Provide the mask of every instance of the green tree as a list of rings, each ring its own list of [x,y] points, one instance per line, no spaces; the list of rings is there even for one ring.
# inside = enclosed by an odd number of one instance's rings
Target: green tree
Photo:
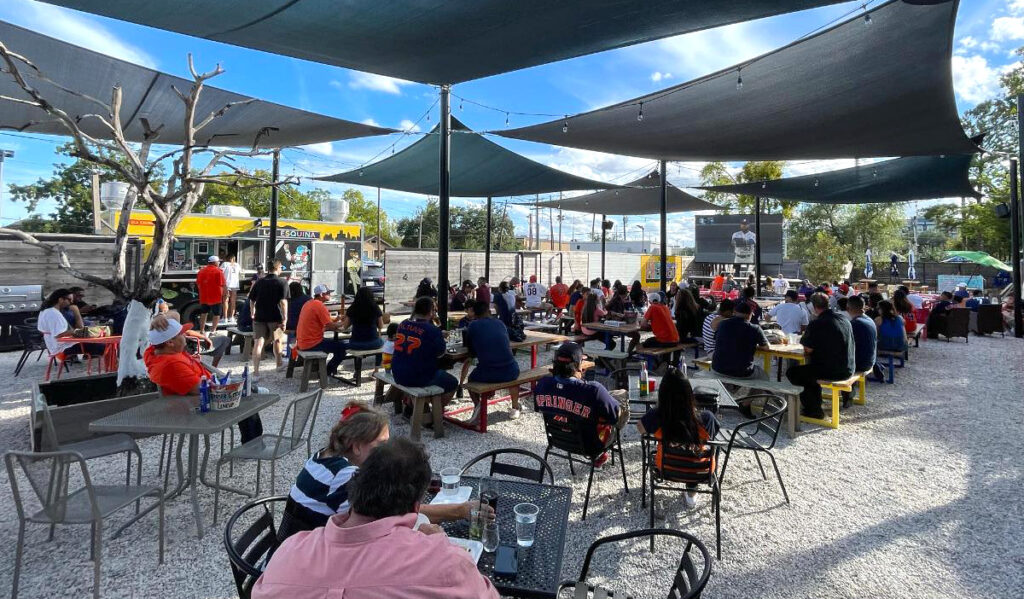
[[[94,171],[99,171],[101,183],[121,180],[110,167],[77,159],[70,163],[54,163],[53,177],[46,179],[40,178],[35,183],[24,185],[9,185],[11,201],[24,202],[29,216],[22,221],[20,228],[27,232],[93,233],[92,176]],[[51,199],[57,203],[48,219],[37,213],[40,202]],[[97,151],[100,156],[127,164],[126,158],[100,147]],[[56,149],[57,154],[70,156],[75,146],[67,142]]]
[[[824,231],[820,231],[815,234],[814,240],[810,248],[810,256],[803,263],[803,269],[809,279],[813,281],[832,281],[842,278],[851,248],[839,242],[835,237]]]
[[[788,237],[788,258],[804,261],[814,258],[819,250],[818,234],[823,233],[841,242],[846,252],[844,260],[851,260],[857,263],[862,260],[866,249],[870,247],[876,256],[888,256],[888,251],[895,251],[903,257],[909,247],[902,204],[873,204],[853,205],[807,204],[802,207],[797,217],[789,222]]]
[[[752,161],[744,163],[737,175],[733,176],[724,162],[711,162],[703,167],[700,174],[702,186],[739,184],[772,180],[781,178],[783,174],[784,161]],[[709,191],[704,194],[704,199],[723,207],[723,212],[728,213],[735,211],[741,213],[750,213],[754,210],[755,196],[751,195]],[[762,212],[767,213],[781,212],[787,219],[791,217],[798,202],[774,200],[765,198],[762,202]]]
[[[452,249],[484,250],[486,236],[486,208],[482,206],[458,206],[450,208],[450,245]],[[400,219],[397,226],[397,233],[403,247],[420,247],[420,229],[422,221],[422,248],[437,248],[439,232],[439,207],[436,200],[431,200],[412,217]],[[495,210],[492,216],[492,250],[516,250],[521,248],[515,237],[514,223],[505,211]]]
[[[265,187],[243,187],[238,187],[231,185],[238,177],[234,174],[222,174],[218,178],[223,180],[225,185],[207,184],[201,198],[194,209],[195,212],[205,212],[208,207],[214,205],[240,206],[246,208],[253,217],[270,216],[271,188]],[[312,220],[320,220],[320,201],[323,197],[320,190],[315,190],[309,194],[304,193],[293,185],[281,185],[279,189],[278,211],[281,218]],[[258,169],[250,172],[243,169],[250,182],[253,178],[264,181],[272,181],[272,176],[269,171]]]
[[[342,197],[349,202],[349,221],[364,223],[364,235],[367,239],[378,234],[377,227],[377,202],[366,199],[360,190],[349,188],[344,191]],[[382,231],[381,238],[384,242],[394,245],[398,243],[399,239],[394,224],[389,221],[387,213],[382,210],[380,214],[380,222]],[[324,190],[314,190],[315,193]]]

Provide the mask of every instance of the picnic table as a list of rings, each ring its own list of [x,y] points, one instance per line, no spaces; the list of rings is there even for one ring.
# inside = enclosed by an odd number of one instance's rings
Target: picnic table
[[[778,367],[777,380],[782,381],[782,359],[788,359],[795,360],[802,364],[807,360],[803,350],[803,346],[799,344],[771,344],[768,350],[757,349],[754,356],[762,356],[764,360],[764,370],[766,374],[770,373],[772,357],[779,358]]]
[[[516,547],[515,516],[513,509],[517,503],[533,503],[540,508],[536,525],[534,545],[528,548],[517,547],[518,555],[518,574],[513,578],[494,575],[495,553],[484,552],[477,565],[480,572],[488,577],[501,595],[526,598],[555,598],[561,575],[562,563],[572,492],[570,487],[541,484],[518,480],[494,479],[497,483],[499,496],[496,517],[501,545]],[[468,538],[469,522],[465,520],[444,523],[442,526],[450,537]],[[478,497],[480,477],[461,476],[460,485],[472,486],[472,498]],[[428,501],[434,498],[428,495]]]
[[[275,394],[255,394],[243,399],[238,407],[233,409],[201,413],[197,411],[198,396],[162,397],[89,423],[89,431],[96,433],[124,433],[142,435],[188,435],[189,454],[187,475],[183,471],[182,459],[183,443],[179,443],[176,459],[178,486],[164,498],[172,499],[189,487],[198,536],[203,537],[202,513],[199,507],[197,489],[199,482],[211,488],[217,488],[216,484],[206,478],[206,466],[209,455],[209,435],[219,433],[245,419],[276,403],[281,396]],[[198,443],[200,435],[205,438],[202,466],[198,464]],[[219,489],[249,497],[253,495],[249,492],[221,485]]]
[[[62,342],[69,341],[75,344],[82,344],[84,349],[84,344],[97,345],[104,345],[104,351],[99,360],[99,372],[113,372],[118,370],[119,346],[122,337],[119,335],[114,336],[110,336],[87,338],[63,338],[59,340]]]
[[[612,335],[618,335],[620,339],[620,350],[625,352],[626,348],[625,343],[625,337],[630,334],[637,333],[641,330],[639,324],[635,323],[622,323],[618,325],[611,325],[601,322],[584,323],[583,327],[596,331],[605,332],[606,346]]]
[[[531,368],[537,367],[537,346],[564,342],[568,340],[566,336],[534,330],[529,330],[524,341],[510,342],[510,347],[514,350],[529,347],[531,350]],[[448,348],[448,355],[456,361],[462,361],[470,358],[468,350],[464,345],[458,345]]]

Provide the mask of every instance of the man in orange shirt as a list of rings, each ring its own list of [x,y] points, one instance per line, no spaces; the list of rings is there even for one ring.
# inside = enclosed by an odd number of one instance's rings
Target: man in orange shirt
[[[219,265],[219,256],[211,255],[208,259],[208,265],[199,271],[196,278],[196,284],[199,294],[199,331],[204,333],[208,314],[212,315],[212,328],[216,333],[221,314],[226,285],[226,280],[224,274]]]
[[[556,283],[548,291],[550,301],[557,316],[561,316],[562,311],[566,308],[569,300],[569,293],[568,286],[563,283],[561,276],[556,276]]]
[[[150,346],[145,351],[143,357],[150,380],[159,387],[162,395],[198,395],[202,377],[207,377],[212,381],[215,375],[196,357],[187,353],[185,335],[191,328],[191,323],[184,325],[161,314],[153,318],[148,336]],[[257,414],[238,423],[243,443],[260,436],[262,432],[262,425],[259,415]]]
[[[723,291],[726,278],[725,275],[727,274],[722,270],[713,280],[710,287],[710,291]]]
[[[324,339],[324,331],[336,331],[343,327],[340,317],[336,320],[331,318],[325,302],[329,300],[332,292],[327,286],[322,284],[314,287],[312,300],[305,303],[301,309],[296,329],[296,347],[302,351],[320,351],[332,354],[327,366],[328,375],[335,376],[341,361],[345,358],[346,344],[343,340]]]
[[[649,294],[650,306],[641,320],[641,328],[648,328],[654,333],[654,337],[649,338],[641,344],[645,347],[666,347],[675,345],[679,343],[679,336],[668,307],[664,304],[663,296],[658,292]]]
[[[577,334],[582,334],[582,314],[587,295],[592,292],[592,289],[588,287],[581,287],[580,292],[580,297],[572,308],[574,319],[574,323],[573,332]]]

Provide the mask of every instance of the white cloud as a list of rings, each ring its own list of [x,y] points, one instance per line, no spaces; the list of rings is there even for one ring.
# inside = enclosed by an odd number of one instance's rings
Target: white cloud
[[[412,84],[411,82],[399,79],[370,73],[358,72],[353,72],[347,85],[351,89],[365,89],[373,91],[378,91],[395,95],[401,95],[401,86]]]
[[[1024,39],[1024,16],[1005,16],[994,19],[991,26],[990,35],[992,40],[1001,41],[1019,40]]]
[[[758,32],[757,28],[749,23],[739,23],[723,27],[667,38],[654,43],[654,48],[645,48],[654,66],[668,67],[670,72],[681,72],[690,77],[694,77],[718,70],[757,56],[774,48],[777,44]]]
[[[29,0],[13,0],[5,7],[9,14],[15,15],[18,23],[37,32],[110,56],[152,68],[157,67],[157,61],[143,50],[120,39],[97,21],[66,9]]]
[[[403,119],[399,124],[399,129],[403,131],[414,132],[418,132],[422,130],[419,125],[408,119]]]
[[[329,156],[333,155],[334,150],[332,142],[322,142],[320,143],[309,144],[301,147],[314,153],[325,156]]]
[[[360,121],[365,125],[377,127],[380,127],[380,125],[375,119],[371,118],[367,118]]]
[[[966,103],[975,104],[993,96],[998,92],[1000,71],[990,66],[985,58],[979,55],[965,56],[954,55],[952,59],[952,66],[954,89],[957,95]]]
[[[665,72],[665,73],[658,71],[654,71],[650,76],[651,81],[656,83],[665,80],[672,78],[672,74]]]

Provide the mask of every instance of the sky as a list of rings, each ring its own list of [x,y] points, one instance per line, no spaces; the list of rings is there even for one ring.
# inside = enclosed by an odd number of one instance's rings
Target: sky
[[[339,196],[349,185],[308,181],[309,177],[351,170],[408,145],[437,123],[436,87],[246,49],[69,10],[31,0],[4,0],[0,5],[0,19],[105,54],[188,78],[186,54],[193,53],[199,70],[208,70],[218,63],[226,70],[210,84],[239,93],[344,119],[395,128],[408,133],[285,149],[282,156],[281,174],[299,178],[302,189],[321,187]],[[476,80],[453,87],[452,113],[476,131],[535,124],[548,118],[520,116],[511,113],[575,114],[638,96],[707,74],[786,44],[864,5],[862,0],[693,33]],[[1017,64],[1013,51],[1024,44],[1024,0],[961,0],[954,34],[953,81],[960,113],[999,92],[999,76]],[[657,166],[650,160],[492,137],[496,143],[545,164],[586,177],[620,183],[637,178]],[[53,163],[68,160],[53,151],[64,138],[0,131],[0,148],[16,152],[3,163],[3,197],[0,203],[0,225],[26,216],[24,204],[9,201],[6,184],[25,184],[52,175]],[[427,201],[424,196],[382,190],[382,207],[393,220],[412,216]],[[668,217],[668,241],[670,246],[693,246],[693,214]],[[592,216],[566,211],[562,229],[563,240],[590,238]],[[787,162],[785,175],[799,175],[852,166],[853,160]],[[669,182],[681,187],[698,185],[701,163],[676,163],[668,165]],[[512,204],[528,198],[495,198],[498,209],[507,201],[519,235],[526,235],[529,206]],[[647,238],[657,237],[657,217],[629,217],[628,238],[638,240],[642,232],[635,225],[646,225]],[[482,200],[452,198],[452,205],[479,204]],[[53,203],[44,201],[36,212],[45,215],[52,211]],[[547,215],[543,216],[540,233],[545,240],[549,235]],[[269,159],[252,161],[251,166],[269,169]],[[376,198],[376,189],[360,188],[367,197]],[[615,234],[621,230],[621,217],[615,217]]]

